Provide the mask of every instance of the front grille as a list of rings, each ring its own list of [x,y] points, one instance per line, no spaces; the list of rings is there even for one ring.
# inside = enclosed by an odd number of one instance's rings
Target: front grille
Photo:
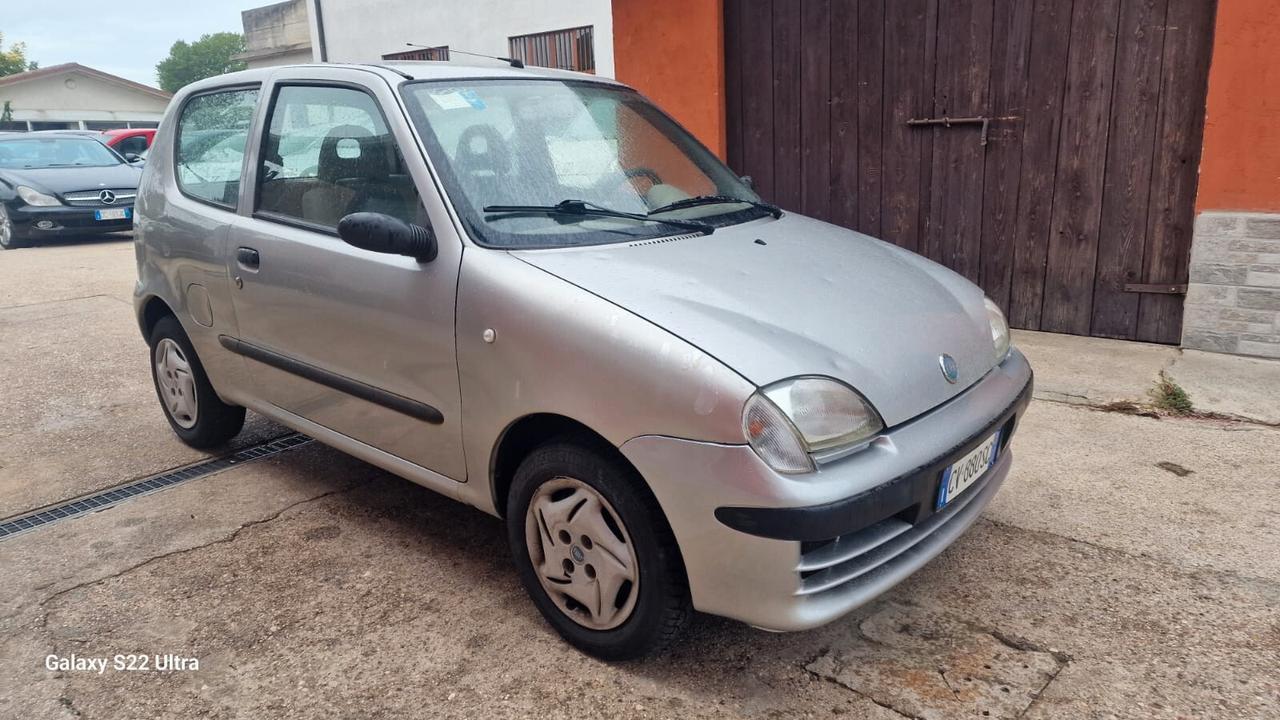
[[[801,583],[796,595],[811,595],[834,589],[853,581],[892,561],[922,541],[951,520],[984,491],[993,472],[988,470],[987,476],[969,488],[941,511],[914,525],[903,519],[901,513],[855,532],[831,540],[802,543],[800,564],[796,567]]]
[[[115,194],[115,199],[114,203],[104,203],[101,199],[102,189],[79,191],[63,193],[63,198],[69,205],[83,207],[96,207],[101,208],[123,206],[131,206],[136,198],[136,188],[113,188],[109,191]]]

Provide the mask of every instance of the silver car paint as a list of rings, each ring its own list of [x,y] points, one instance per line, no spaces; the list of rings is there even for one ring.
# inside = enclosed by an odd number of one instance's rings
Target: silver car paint
[[[236,213],[191,199],[176,190],[172,151],[175,122],[164,122],[158,131],[150,153],[151,161],[144,170],[135,207],[134,237],[139,279],[135,291],[135,306],[141,325],[146,304],[157,297],[172,309],[187,333],[215,390],[225,401],[236,402],[253,386],[243,358],[223,351],[216,338],[219,333],[237,333],[227,270],[227,237]],[[180,93],[170,105],[168,118],[190,92]],[[188,298],[198,301],[193,309]]]
[[[503,251],[467,250],[459,291],[457,332],[467,458],[471,477],[488,478],[497,441],[512,422],[535,413],[554,413],[581,422],[618,447],[637,435],[662,435],[724,443],[743,443],[741,409],[756,387],[701,350],[631,312],[562,281]],[[485,343],[483,332],[495,330],[494,343]]]
[[[718,523],[710,513],[718,505],[799,506],[847,497],[943,451],[990,420],[1030,378],[1030,370],[1016,350],[995,370],[979,290],[940,267],[889,246],[794,214],[718,231],[714,236],[573,250],[513,253],[478,248],[466,237],[393,88],[404,78],[379,67],[325,65],[248,71],[196,83],[175,96],[152,151],[139,197],[136,241],[140,276],[134,299],[140,322],[147,304],[156,297],[172,308],[190,337],[219,395],[402,476],[497,515],[491,482],[494,454],[510,424],[532,413],[553,413],[576,419],[618,446],[644,476],[670,521],[689,572],[695,607],[774,629],[809,627],[844,613],[903,577],[964,530],[958,522],[930,549],[897,568],[898,577],[859,593],[800,601],[793,595],[799,544],[747,536]],[[430,213],[441,255],[430,265],[369,255],[336,241],[251,217],[257,134],[272,83],[293,78],[365,83],[378,97]],[[865,450],[800,478],[776,475],[743,442],[740,411],[756,386],[797,374],[834,374],[865,393],[891,421],[933,411],[886,434]],[[234,213],[183,197],[173,182],[172,142],[177,108],[194,92],[246,83],[263,85],[242,179],[240,209]],[[263,392],[273,374],[218,345],[218,334],[240,335],[246,329],[290,351],[440,407],[447,425],[423,428],[381,415],[385,410],[290,377],[281,396]],[[253,297],[238,297],[234,250],[245,238],[273,248],[262,260],[282,267]],[[594,77],[555,71],[403,65],[417,77]],[[245,323],[241,314],[269,315],[281,306],[323,308],[332,325],[261,318]],[[962,382],[948,387],[936,367],[942,350],[961,358]],[[340,347],[357,320],[363,341],[382,344],[368,359]],[[812,286],[769,276],[796,267],[814,275]],[[427,296],[440,303],[418,317],[403,306]],[[905,302],[920,330],[890,317]],[[753,292],[779,305],[751,314]],[[368,289],[390,281],[400,294],[380,298]],[[840,312],[822,310],[821,300],[839,300]],[[439,298],[456,287],[457,307]],[[990,489],[1007,473],[1007,454]],[[455,361],[444,358],[456,336]],[[378,364],[396,364],[385,376]]]
[[[816,473],[799,476],[782,476],[769,469],[749,447],[695,442],[653,436],[631,439],[620,448],[654,491],[679,542],[695,607],[705,612],[734,618],[772,630],[799,630],[823,624],[855,608],[887,589],[945,547],[943,542],[931,552],[905,559],[870,585],[852,582],[847,590],[797,598],[800,543],[749,536],[731,529],[713,519],[716,506],[800,507],[824,504],[860,493],[928,464],[946,449],[956,447],[1002,414],[1032,378],[1026,359],[1017,350],[970,389],[925,416],[881,435],[866,450],[820,467]],[[1001,480],[1013,456],[1007,452],[988,483]],[[979,512],[990,498],[988,493],[973,510]]]
[[[356,249],[335,236],[252,216],[253,187],[243,182],[239,216],[230,229],[228,270],[243,284],[232,292],[240,339],[380,389],[429,404],[444,414],[444,424],[433,425],[257,362],[249,362],[258,398],[357,440],[460,481],[467,479],[462,451],[462,417],[454,341],[454,306],[462,246],[424,163],[408,163],[423,200],[434,227],[438,228],[439,255],[432,263]],[[338,67],[308,69],[304,78],[310,81],[333,81],[368,92],[376,98],[400,147],[412,151],[416,144],[391,88],[381,77],[366,71]],[[237,267],[233,249],[244,246],[260,251],[260,268],[255,271]],[[289,83],[291,73],[279,73],[263,86],[263,98],[270,98],[277,85]],[[256,126],[266,126],[268,103],[260,101]],[[247,166],[257,166],[259,143],[251,142]]]
[[[789,214],[778,220],[766,219],[717,230],[714,234],[667,242],[516,253],[520,258],[654,322],[679,337],[686,338],[759,386],[804,374],[827,375],[853,386],[875,406],[888,426],[894,426],[947,401],[984,375],[996,361],[981,290],[955,273],[884,242],[799,215]],[[949,384],[939,370],[938,359],[943,351],[955,357],[961,371],[958,383]]]

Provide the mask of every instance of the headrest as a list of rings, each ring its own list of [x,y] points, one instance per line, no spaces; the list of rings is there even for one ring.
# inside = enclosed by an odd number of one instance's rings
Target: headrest
[[[390,163],[388,157],[388,149],[382,137],[374,137],[366,128],[353,125],[340,125],[329,130],[320,148],[317,171],[318,178],[330,182],[352,178],[369,179],[384,178],[390,174]]]

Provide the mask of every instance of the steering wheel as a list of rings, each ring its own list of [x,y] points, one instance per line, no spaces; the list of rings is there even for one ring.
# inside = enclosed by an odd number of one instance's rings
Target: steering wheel
[[[608,175],[602,178],[596,186],[596,190],[605,193],[610,196],[617,192],[634,193],[642,198],[653,187],[663,184],[662,178],[651,168],[641,166],[623,170],[624,179],[614,184],[617,175]],[[649,186],[642,191],[641,187],[635,182],[638,177],[648,181]]]
[[[629,180],[633,180],[637,178],[644,178],[649,180],[651,187],[655,185],[663,184],[662,178],[653,169],[646,167],[640,166],[624,170],[624,175]]]

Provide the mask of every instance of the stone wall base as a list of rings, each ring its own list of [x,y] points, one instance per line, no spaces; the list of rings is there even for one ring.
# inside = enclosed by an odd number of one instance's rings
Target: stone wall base
[[[1235,354],[1280,358],[1280,214],[1267,214],[1213,211],[1201,213],[1196,220],[1191,255],[1189,285],[1184,307],[1182,347]]]

